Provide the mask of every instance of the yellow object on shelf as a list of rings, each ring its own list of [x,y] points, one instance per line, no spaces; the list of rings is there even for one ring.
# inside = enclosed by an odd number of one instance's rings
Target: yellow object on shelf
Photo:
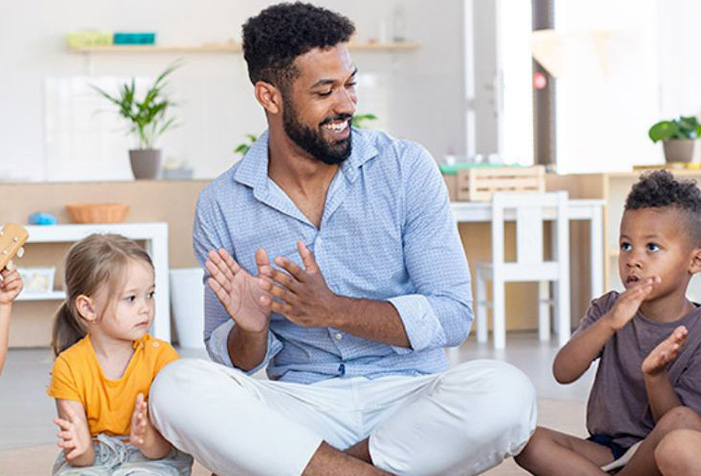
[[[113,42],[113,32],[95,31],[75,31],[67,34],[67,40],[69,48],[76,49],[86,47],[111,46]]]
[[[127,204],[111,203],[96,203],[94,204],[86,203],[80,204],[67,204],[66,209],[71,221],[75,223],[119,223],[124,221],[131,207]]]
[[[645,170],[658,170],[662,169],[667,170],[701,170],[701,163],[695,162],[666,162],[668,163],[653,165],[638,165],[634,166],[634,171]]]

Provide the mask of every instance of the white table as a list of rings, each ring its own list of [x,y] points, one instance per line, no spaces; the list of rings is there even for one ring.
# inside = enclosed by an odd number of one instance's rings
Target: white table
[[[35,226],[25,226],[29,234],[28,243],[56,243],[75,242],[93,233],[115,233],[123,235],[134,240],[145,241],[147,251],[151,257],[155,271],[155,283],[157,291],[155,295],[156,312],[151,329],[152,336],[170,342],[169,270],[168,257],[168,223],[120,223],[118,224],[78,224]],[[65,291],[55,291],[44,295],[19,296],[17,300],[65,300]]]
[[[604,252],[603,229],[603,214],[604,200],[588,199],[569,199],[567,209],[567,215],[570,221],[577,220],[585,220],[590,222],[591,263],[590,274],[592,299],[601,296],[604,292]],[[471,222],[491,222],[491,202],[451,202],[451,208],[456,223]],[[515,213],[506,211],[504,220],[515,220]],[[546,212],[545,219],[554,218],[555,213],[553,209],[551,217]]]

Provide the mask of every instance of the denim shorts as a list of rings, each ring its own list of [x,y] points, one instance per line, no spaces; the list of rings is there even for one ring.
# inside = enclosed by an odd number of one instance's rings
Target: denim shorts
[[[624,447],[614,442],[612,437],[602,434],[595,434],[587,438],[587,440],[608,447],[611,451],[615,460],[624,455],[629,448],[628,447]]]
[[[146,458],[139,449],[124,441],[125,436],[111,437],[100,433],[93,445],[95,453],[95,460],[93,465],[88,467],[71,467],[65,459],[63,451],[60,452],[52,471],[52,476],[190,476],[193,462],[192,457],[173,448],[167,456],[161,459],[153,460]]]

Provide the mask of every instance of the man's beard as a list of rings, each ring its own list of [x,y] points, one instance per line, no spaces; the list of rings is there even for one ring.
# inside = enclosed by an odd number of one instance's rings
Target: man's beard
[[[309,154],[316,159],[328,165],[337,165],[342,163],[350,156],[351,150],[351,138],[352,130],[349,130],[349,137],[330,143],[325,140],[322,135],[321,126],[330,122],[346,120],[350,121],[352,116],[348,114],[342,114],[338,116],[327,118],[321,123],[316,131],[299,122],[294,107],[291,102],[283,98],[284,103],[283,110],[283,127],[285,132],[292,141]]]

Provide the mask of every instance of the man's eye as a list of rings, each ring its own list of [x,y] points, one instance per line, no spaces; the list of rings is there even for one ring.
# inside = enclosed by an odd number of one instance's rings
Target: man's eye
[[[317,95],[323,97],[327,97],[331,95],[333,91],[332,90],[328,90],[330,91],[318,92]]]
[[[632,248],[632,246],[628,243],[622,243],[620,246],[621,251],[630,251]]]

